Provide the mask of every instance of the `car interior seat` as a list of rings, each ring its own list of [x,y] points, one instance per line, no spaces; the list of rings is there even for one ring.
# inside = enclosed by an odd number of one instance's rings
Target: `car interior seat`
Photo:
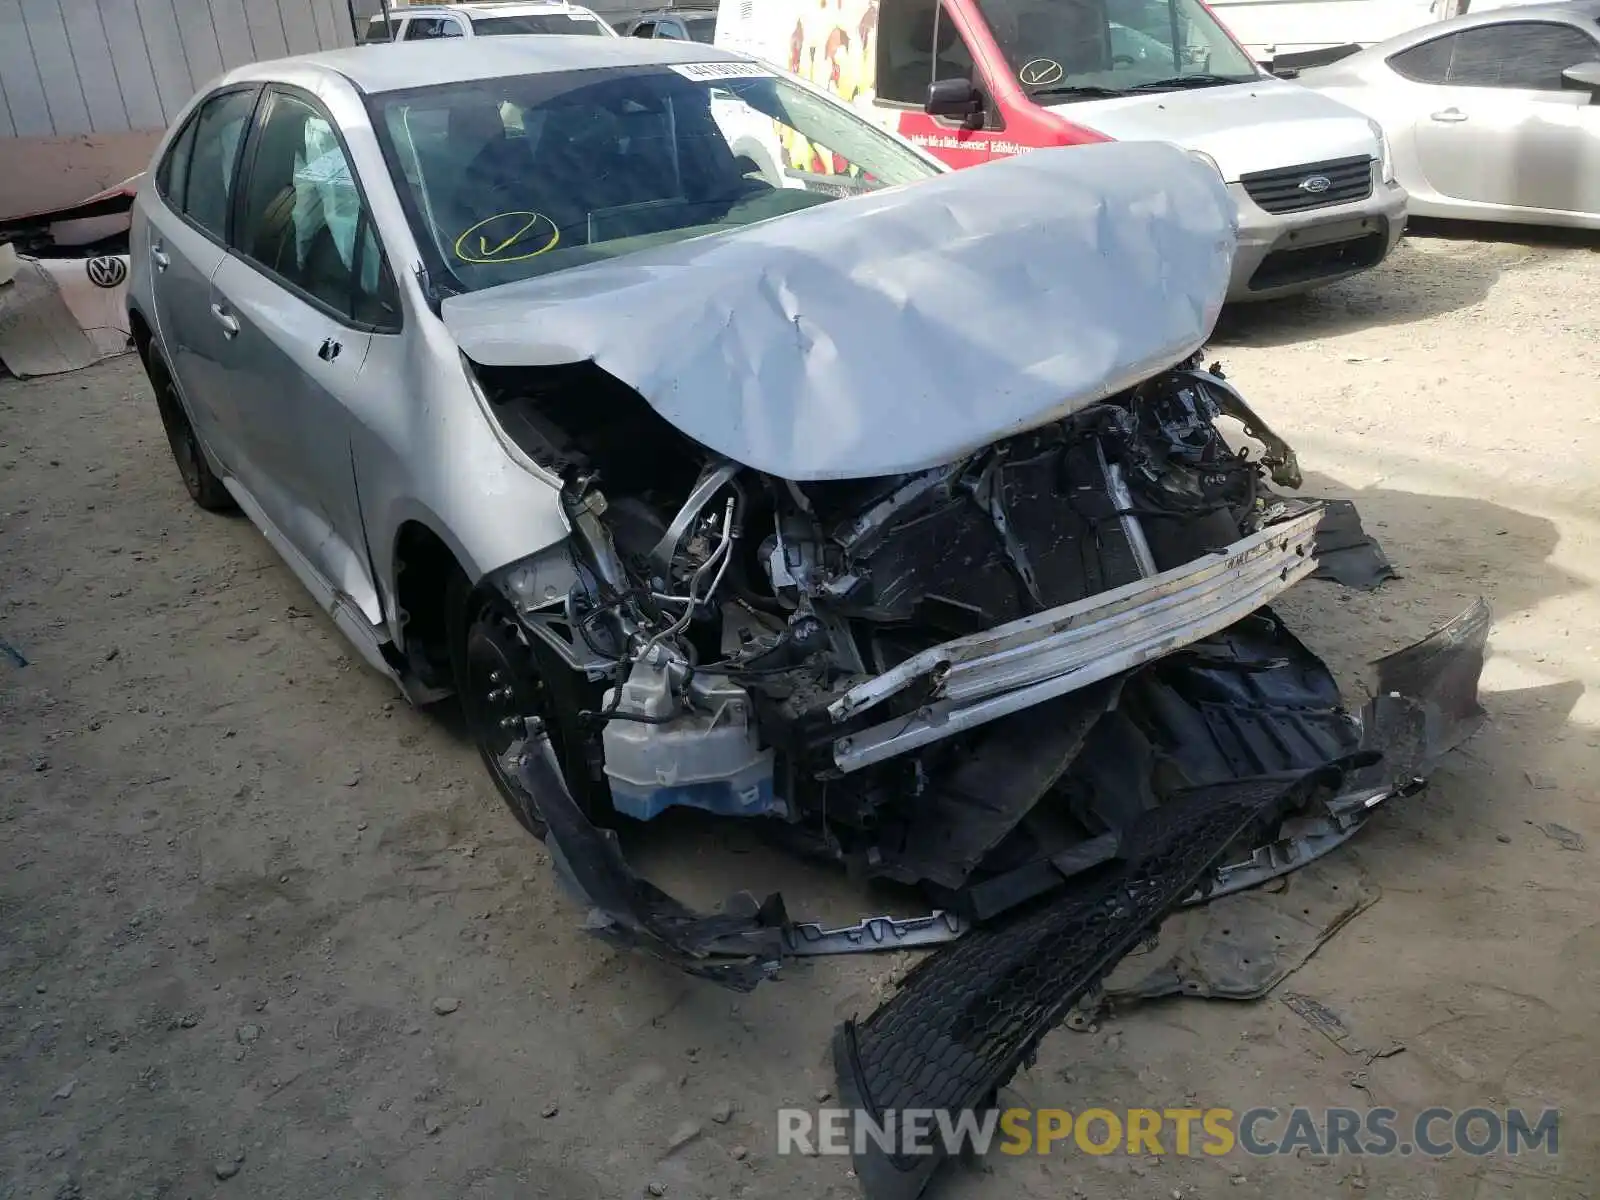
[[[473,97],[449,108],[446,143],[439,151],[460,165],[458,175],[439,162],[432,173],[435,184],[453,174],[457,181],[452,191],[452,209],[468,218],[462,227],[500,213],[527,208],[526,195],[533,169],[532,157],[525,138],[509,136],[498,101],[485,97]]]

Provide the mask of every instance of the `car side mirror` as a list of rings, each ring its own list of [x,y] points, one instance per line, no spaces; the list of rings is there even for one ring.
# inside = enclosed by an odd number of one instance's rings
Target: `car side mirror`
[[[1562,71],[1562,84],[1565,89],[1585,91],[1591,93],[1591,103],[1600,103],[1600,61],[1593,61],[1574,65]]]
[[[982,117],[984,106],[982,96],[970,80],[965,78],[951,78],[931,82],[927,90],[924,111],[930,115],[960,121],[971,126]]]

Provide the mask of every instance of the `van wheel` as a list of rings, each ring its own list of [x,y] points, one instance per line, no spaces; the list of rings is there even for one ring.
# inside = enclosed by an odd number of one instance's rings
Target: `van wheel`
[[[151,349],[145,363],[147,376],[154,391],[161,420],[175,461],[186,489],[195,503],[204,510],[220,512],[234,510],[236,504],[214,471],[187,417],[170,372],[161,358]]]

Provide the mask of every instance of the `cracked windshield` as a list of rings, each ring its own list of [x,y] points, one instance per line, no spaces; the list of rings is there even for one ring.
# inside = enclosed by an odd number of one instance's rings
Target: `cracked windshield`
[[[1256,67],[1198,0],[979,0],[979,5],[999,47],[1027,93],[1045,103],[1149,91],[1201,87],[1248,81],[1258,76]]]
[[[525,76],[424,88],[374,98],[374,122],[418,240],[434,259],[429,269],[437,284],[455,290],[473,290],[746,225],[849,195],[931,177],[939,169],[832,100],[811,93],[752,63],[701,63],[648,68]]]

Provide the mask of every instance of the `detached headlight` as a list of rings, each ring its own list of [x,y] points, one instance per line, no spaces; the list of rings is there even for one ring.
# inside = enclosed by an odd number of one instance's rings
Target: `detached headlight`
[[[1392,184],[1395,180],[1392,151],[1389,140],[1382,126],[1375,120],[1368,118],[1368,125],[1379,145],[1379,163],[1382,183]]]

